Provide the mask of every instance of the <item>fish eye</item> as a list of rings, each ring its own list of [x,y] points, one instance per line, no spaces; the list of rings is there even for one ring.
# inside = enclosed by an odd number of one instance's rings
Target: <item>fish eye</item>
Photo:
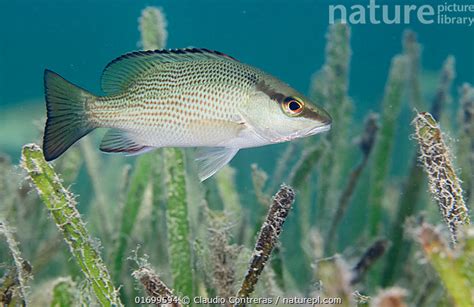
[[[304,104],[301,101],[294,97],[287,97],[283,102],[282,106],[284,111],[288,114],[293,116],[298,115],[302,112],[304,108]]]

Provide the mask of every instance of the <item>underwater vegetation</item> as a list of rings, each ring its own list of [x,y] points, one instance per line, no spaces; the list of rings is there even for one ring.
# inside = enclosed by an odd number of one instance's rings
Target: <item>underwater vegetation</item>
[[[470,224],[469,208],[473,205],[474,181],[474,88],[466,83],[460,88],[457,103],[450,103],[456,60],[448,55],[440,71],[439,85],[425,98],[421,77],[421,47],[412,31],[405,32],[400,53],[393,56],[378,114],[370,111],[361,125],[354,118],[354,101],[348,94],[351,57],[350,27],[336,23],[328,28],[325,64],[312,78],[309,96],[324,105],[333,118],[332,130],[320,136],[286,144],[272,173],[268,174],[257,165],[252,165],[252,191],[245,197],[234,168],[228,165],[204,183],[200,182],[189,151],[172,148],[159,149],[131,159],[104,160],[93,147],[94,138],[86,138],[53,163],[46,163],[40,146],[32,144],[23,146],[20,165],[15,165],[6,155],[0,155],[0,303],[7,305],[56,306],[96,305],[113,306],[167,303],[174,306],[205,304],[210,306],[263,305],[265,301],[278,304],[277,298],[327,298],[337,306],[474,306],[474,229]],[[160,8],[146,7],[138,21],[144,50],[165,48],[168,32],[165,14]],[[397,155],[396,140],[403,111],[411,117],[410,135],[403,135],[411,149],[403,176],[393,177],[393,161]],[[73,192],[75,183],[85,178],[90,186],[89,195],[76,196]],[[353,219],[362,219],[360,228],[348,229],[345,224]]]

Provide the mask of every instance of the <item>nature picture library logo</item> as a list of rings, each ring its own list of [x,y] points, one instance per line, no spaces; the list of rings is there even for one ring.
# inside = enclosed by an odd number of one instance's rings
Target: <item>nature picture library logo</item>
[[[329,23],[334,24],[337,20],[343,23],[356,24],[409,24],[414,22],[418,22],[422,24],[461,25],[472,26],[474,23],[474,3],[468,4],[461,4],[453,2],[445,2],[441,4],[419,4],[420,1],[412,0],[417,3],[410,4],[379,4],[374,0],[355,0],[352,5],[342,4],[337,4],[329,5]]]

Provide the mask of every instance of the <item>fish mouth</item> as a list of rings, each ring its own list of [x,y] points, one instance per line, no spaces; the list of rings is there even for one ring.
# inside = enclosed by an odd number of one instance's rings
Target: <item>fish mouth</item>
[[[279,143],[287,141],[290,141],[299,138],[310,136],[324,132],[325,132],[331,129],[331,124],[330,122],[328,123],[324,123],[315,127],[311,127],[311,128],[298,131],[286,136],[280,136],[276,138],[271,139],[270,142],[273,143]]]
[[[305,131],[301,131],[303,132],[303,136],[309,136],[325,132],[331,129],[332,125],[332,117],[327,112],[323,110],[324,115],[319,115],[318,122],[320,123],[315,127],[313,127]]]
[[[300,131],[296,134],[299,134],[300,137],[304,137],[313,135],[328,131],[331,129],[331,121],[327,121],[329,122],[324,123],[321,125]]]

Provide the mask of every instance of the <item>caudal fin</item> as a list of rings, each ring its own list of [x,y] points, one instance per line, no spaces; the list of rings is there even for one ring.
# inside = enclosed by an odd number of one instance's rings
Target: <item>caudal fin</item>
[[[54,160],[67,150],[74,143],[94,129],[87,118],[86,109],[87,101],[95,99],[95,96],[66,80],[59,75],[49,70],[45,70],[44,75],[45,97],[47,109],[47,118],[43,141],[44,158],[48,161]]]

